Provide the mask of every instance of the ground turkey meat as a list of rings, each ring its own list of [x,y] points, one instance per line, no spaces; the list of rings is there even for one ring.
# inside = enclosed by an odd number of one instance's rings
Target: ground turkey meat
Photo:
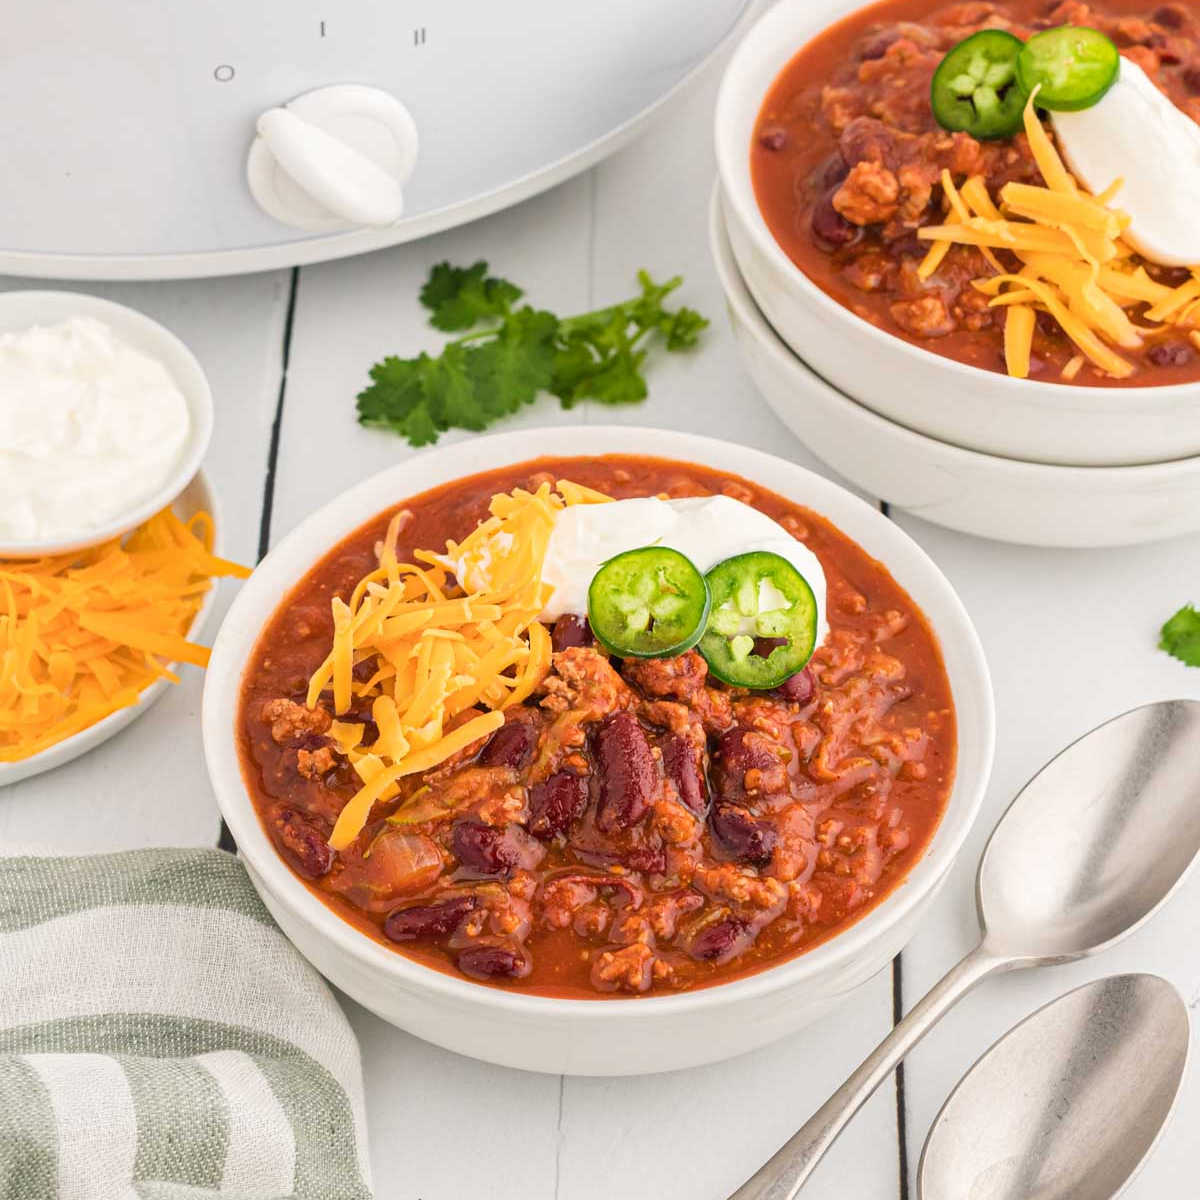
[[[853,166],[846,180],[835,194],[833,204],[836,210],[849,221],[858,225],[866,225],[888,221],[897,213],[900,188],[896,176],[887,168],[876,162],[862,161]]]

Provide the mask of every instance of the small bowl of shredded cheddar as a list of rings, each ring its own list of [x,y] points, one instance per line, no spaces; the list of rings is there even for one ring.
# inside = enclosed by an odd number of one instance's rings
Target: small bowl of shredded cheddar
[[[179,679],[181,666],[206,667],[210,651],[197,643],[214,603],[217,579],[228,576],[247,578],[250,570],[218,556],[214,496],[202,471],[174,502],[123,535],[84,549],[38,558],[0,558],[0,787],[66,763],[108,739],[134,720]]]

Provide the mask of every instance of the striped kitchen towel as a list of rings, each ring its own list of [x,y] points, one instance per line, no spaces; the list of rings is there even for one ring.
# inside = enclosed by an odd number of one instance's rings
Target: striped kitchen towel
[[[0,1199],[20,1200],[370,1200],[360,1060],[353,1034],[328,988],[277,929],[236,858],[217,850],[146,850],[81,857],[0,856]]]

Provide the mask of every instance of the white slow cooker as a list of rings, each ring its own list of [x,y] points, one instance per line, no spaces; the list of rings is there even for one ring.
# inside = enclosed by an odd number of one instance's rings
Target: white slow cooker
[[[565,179],[621,145],[732,33],[751,0],[439,0],[212,0],[153,4],[142,0],[43,0],[14,8],[0,44],[0,109],[8,115],[3,136],[4,202],[0,207],[0,272],[55,278],[170,278],[255,271],[340,257],[420,237],[494,211]]]

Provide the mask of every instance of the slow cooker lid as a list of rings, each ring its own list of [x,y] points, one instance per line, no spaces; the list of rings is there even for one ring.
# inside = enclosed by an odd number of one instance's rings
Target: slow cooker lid
[[[210,0],[206,3],[147,4],[144,0],[41,0],[13,23],[0,50],[0,103],[10,115],[5,144],[6,202],[0,209],[0,269],[45,275],[106,277],[202,274],[263,268],[330,257],[404,240],[480,215],[581,168],[697,67],[734,27],[748,0],[610,0],[606,3],[550,3],[546,0],[458,0],[380,5],[372,0]],[[385,228],[316,235],[283,224],[259,208],[246,183],[246,161],[259,115],[315,88],[348,82],[381,89],[400,99],[416,123],[421,149],[404,191],[404,216]]]

